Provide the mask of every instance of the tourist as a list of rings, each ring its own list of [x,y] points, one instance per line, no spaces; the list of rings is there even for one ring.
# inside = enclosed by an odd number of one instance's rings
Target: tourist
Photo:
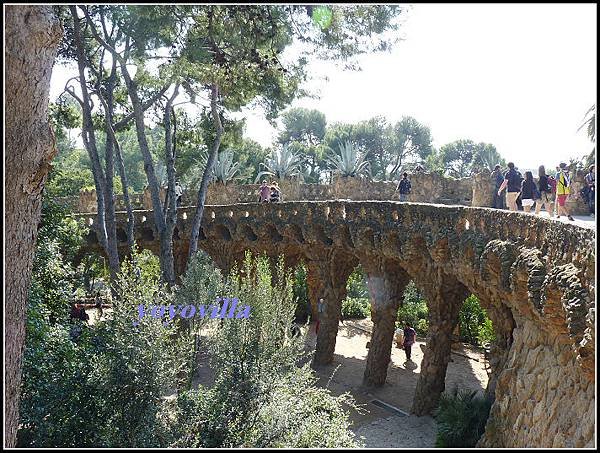
[[[504,179],[504,177],[501,171],[501,166],[497,164],[491,174],[491,178],[494,184],[495,189],[493,196],[493,208],[500,209],[504,209],[505,207],[504,203],[504,199],[502,195],[498,194],[498,191],[500,188]]]
[[[411,347],[415,342],[416,336],[416,332],[409,323],[406,323],[405,327],[403,332],[404,340],[403,344],[407,359],[407,361],[411,361]]]
[[[536,201],[540,199],[541,197],[537,188],[534,180],[531,171],[525,171],[525,178],[522,182],[520,191],[523,208],[524,212],[529,212]]]
[[[71,306],[70,319],[77,319],[84,322],[89,320],[89,315],[86,313],[85,308],[83,304],[72,303]]]
[[[270,200],[271,203],[276,203],[280,202],[281,194],[280,188],[279,187],[276,181],[273,181],[271,185]]]
[[[411,190],[411,184],[409,179],[408,178],[408,174],[405,172],[396,189],[399,193],[400,199],[400,201],[407,201],[408,199],[408,195],[410,194]]]
[[[400,327],[398,327],[395,331],[395,338],[396,346],[399,348],[403,348],[404,338],[403,329]]]
[[[318,334],[319,327],[320,325],[321,319],[324,315],[325,311],[325,306],[324,299],[320,298],[317,304],[317,318],[315,328],[315,334],[319,335]]]
[[[545,168],[543,165],[538,168],[538,190],[540,194],[540,199],[536,201],[535,213],[539,214],[543,205],[551,218],[554,214],[554,193],[555,188],[551,182],[554,178],[549,177],[545,172]]]
[[[517,211],[521,211],[525,210],[523,209],[521,193],[520,191],[519,194],[516,199],[516,200]],[[521,173],[518,169],[519,168],[515,167],[515,171],[516,171],[520,181],[520,185],[521,184],[524,179]]]
[[[587,196],[587,202],[589,210],[590,215],[593,216],[595,215],[595,166],[591,165],[588,172],[585,177],[586,187],[585,185]]]
[[[566,215],[570,221],[574,221],[568,210],[566,205],[566,201],[570,194],[571,190],[571,180],[569,175],[569,171],[568,167],[566,163],[561,163],[559,167],[561,171],[557,174],[555,178],[557,182],[557,189],[556,193],[557,199],[557,217],[560,218],[562,214]]]
[[[498,195],[501,195],[502,191],[507,187],[506,202],[508,207],[510,211],[517,211],[517,198],[520,192],[521,188],[521,176],[516,170],[513,162],[508,162],[508,170],[504,176],[504,180],[501,185],[497,192]]]
[[[180,206],[181,198],[182,198],[183,190],[182,186],[181,186],[179,181],[178,180],[175,184],[175,190],[176,202],[176,206]]]
[[[270,199],[271,189],[267,184],[267,180],[263,180],[259,189],[259,202],[261,202],[268,203]]]

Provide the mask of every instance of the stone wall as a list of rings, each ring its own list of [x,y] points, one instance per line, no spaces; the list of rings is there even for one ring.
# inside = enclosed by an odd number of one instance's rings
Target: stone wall
[[[332,184],[303,184],[295,180],[284,180],[280,182],[282,201],[296,201],[311,200],[320,201],[336,199],[363,200],[398,200],[397,182],[380,182],[354,178],[336,178]],[[436,173],[419,172],[410,176],[413,190],[407,201],[445,204],[470,205],[473,197],[473,180],[469,178],[456,179],[444,177]],[[258,197],[259,184],[225,185],[216,183],[209,185],[205,204],[215,205],[247,203],[256,202]],[[71,207],[75,212],[86,213],[96,211],[96,190],[82,191],[79,197],[65,197],[61,199],[63,204]],[[134,209],[152,209],[150,193],[147,188],[142,194],[129,194]],[[182,206],[193,206],[196,202],[197,194],[185,190],[182,199]],[[116,211],[125,211],[125,205],[122,195],[115,195]],[[160,192],[163,201],[165,197],[164,187]]]
[[[412,191],[408,198],[408,202],[415,202],[482,207],[491,207],[495,188],[489,172],[485,170],[471,177],[458,179],[442,176],[437,173],[416,172],[410,176]],[[355,178],[338,178],[331,184],[303,184],[293,180],[284,180],[279,183],[282,193],[282,201],[321,201],[338,199],[343,200],[398,200],[399,194],[395,190],[398,182],[371,181]],[[209,185],[205,204],[212,205],[251,203],[258,200],[259,184],[223,185],[218,183]],[[63,204],[72,208],[75,212],[86,213],[96,211],[96,190],[81,191],[79,197],[65,197],[61,199]],[[572,195],[567,202],[572,214],[587,214],[587,207],[579,195],[579,191],[584,185],[584,171],[578,171],[573,179]],[[152,209],[150,193],[147,189],[142,193],[129,195],[134,209]],[[185,190],[182,197],[182,206],[194,206],[198,195]],[[116,211],[125,211],[125,205],[122,195],[115,195]],[[166,189],[161,188],[161,199],[165,199]]]
[[[290,266],[302,260],[307,264],[309,293],[325,299],[326,309],[313,361],[330,364],[334,357],[339,313],[348,275],[359,262],[380,285],[372,291],[381,297],[372,301],[376,319],[364,375],[366,385],[382,385],[386,379],[388,354],[392,346],[392,328],[401,288],[409,276],[429,295],[430,329],[412,410],[419,415],[432,411],[444,390],[450,333],[458,320],[458,309],[467,291],[477,295],[493,320],[499,338],[493,353],[489,392],[495,399],[480,447],[589,447],[594,445],[595,321],[595,230],[512,212],[469,207],[383,201],[350,201],[340,200],[264,204],[212,205],[205,210],[198,246],[209,254],[220,268],[227,270],[248,251],[286,257]],[[174,245],[177,272],[184,270],[195,207],[179,209]],[[159,245],[151,211],[136,211],[136,239],[141,247],[157,253]],[[87,240],[86,252],[100,249],[93,230]],[[127,221],[125,213],[118,213],[117,225],[123,232]],[[118,244],[125,255],[126,240]],[[94,215],[80,216],[94,223]]]

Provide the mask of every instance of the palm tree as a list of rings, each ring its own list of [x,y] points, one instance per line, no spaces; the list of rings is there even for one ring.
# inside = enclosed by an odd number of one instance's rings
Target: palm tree
[[[350,142],[345,142],[339,146],[339,154],[332,154],[326,158],[333,172],[338,174],[343,177],[353,177],[365,175],[369,175],[370,171],[370,167],[369,162],[364,159],[366,155],[362,153]]]
[[[255,184],[261,179],[264,174],[281,180],[294,177],[302,178],[303,174],[303,162],[301,156],[298,154],[293,152],[286,144],[281,149],[275,150],[271,153],[271,156],[266,159],[264,163],[260,164],[266,169],[259,172],[255,180]]]

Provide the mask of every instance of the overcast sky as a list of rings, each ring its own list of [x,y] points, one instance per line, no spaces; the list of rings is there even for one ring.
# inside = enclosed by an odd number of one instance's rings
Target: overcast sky
[[[576,132],[585,114],[596,98],[596,4],[535,4],[461,5],[417,4],[410,9],[401,28],[403,38],[390,53],[368,55],[361,59],[362,72],[345,71],[327,63],[312,64],[311,73],[329,78],[312,84],[321,94],[321,99],[298,99],[291,105],[318,109],[325,114],[328,122],[355,122],[381,114],[393,123],[407,114],[430,126],[436,147],[458,139],[470,139],[494,144],[502,155],[522,168],[535,168],[542,163],[554,168],[559,161],[589,153],[592,147],[583,130]],[[266,146],[271,145],[276,132],[262,116],[261,112],[245,112],[247,119],[246,135]],[[68,70],[55,66],[51,92],[54,97],[62,91]]]

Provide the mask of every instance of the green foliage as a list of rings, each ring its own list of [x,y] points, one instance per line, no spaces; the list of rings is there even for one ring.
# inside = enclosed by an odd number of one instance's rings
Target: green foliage
[[[241,303],[251,307],[251,316],[245,319],[225,319],[208,342],[210,365],[217,377],[211,389],[200,386],[198,390],[183,393],[178,397],[166,418],[170,419],[172,447],[204,448],[209,447],[352,447],[356,445],[348,426],[348,418],[342,407],[343,403],[353,405],[349,394],[334,398],[327,390],[314,387],[315,379],[308,364],[299,368],[298,363],[305,355],[303,351],[303,338],[291,336],[291,327],[295,310],[291,275],[281,278],[276,286],[272,286],[268,259],[253,259],[248,256],[242,269],[234,270],[227,282],[225,291],[229,294],[236,294]],[[279,271],[283,273],[283,266],[280,262]]]
[[[438,430],[436,441],[436,447],[448,448],[457,447],[474,447],[484,432],[487,420],[492,403],[491,399],[477,395],[477,391],[455,389],[451,392],[441,394],[439,406],[436,412],[436,419]]]
[[[366,285],[365,275],[363,269],[359,264],[353,271],[349,277],[347,282],[346,289],[348,298],[368,298],[369,296],[368,289]]]
[[[153,266],[145,266],[142,270],[124,262],[118,282],[118,298],[113,301],[112,313],[106,315],[106,319],[94,325],[71,325],[65,312],[55,325],[47,323],[48,305],[31,297],[29,303],[26,348],[23,366],[23,385],[21,399],[19,445],[39,447],[148,447],[161,445],[162,431],[157,416],[163,393],[176,383],[176,375],[183,367],[182,357],[186,357],[187,343],[173,340],[170,326],[164,326],[155,319],[144,318],[135,329],[131,323],[137,319],[137,304],[168,304],[170,298],[158,284],[158,274]],[[76,327],[82,334],[73,341],[70,335]],[[135,261],[147,264],[150,260],[137,256]]]
[[[309,316],[311,311],[311,308],[306,280],[307,274],[306,266],[302,263],[294,269],[293,278],[293,295],[296,302],[295,321],[303,323],[307,322]]]
[[[488,343],[494,339],[494,333],[491,321],[488,317],[485,311],[481,306],[477,297],[471,294],[464,302],[459,313],[459,322],[461,339],[475,345],[482,345]]]
[[[397,321],[402,328],[407,322],[411,325],[419,335],[425,336],[427,334],[428,324],[428,309],[426,301],[422,297],[413,281],[411,281],[407,286],[404,293],[404,300],[402,305],[398,310]]]
[[[495,332],[493,328],[492,321],[486,316],[485,320],[478,326],[477,343],[478,345],[482,346],[491,344],[496,338]]]
[[[268,157],[262,165],[266,170],[259,172],[255,180],[255,183],[261,180],[264,175],[268,175],[279,180],[302,176],[302,158],[297,154],[287,145],[283,145],[281,148],[273,151],[270,157]]]
[[[430,163],[437,168],[443,168],[447,175],[457,178],[470,176],[473,172],[483,168],[487,168],[491,170],[497,164],[503,165],[504,160],[497,151],[494,145],[483,143],[476,143],[471,140],[458,140],[441,147],[435,156],[431,158]]]
[[[339,154],[333,154],[327,157],[330,169],[331,169],[337,174],[343,177],[359,177],[368,175],[370,173],[369,162],[365,160],[366,155],[362,153],[350,142],[344,142],[339,149]]]
[[[289,144],[296,153],[303,156],[305,161],[304,164],[306,169],[305,182],[319,182],[320,177],[320,173],[323,168],[325,163],[323,159],[325,149],[322,145],[326,129],[326,122],[325,115],[317,110],[301,108],[293,108],[282,114],[283,129],[279,135],[278,140],[281,144]]]
[[[366,318],[370,316],[370,304],[368,298],[354,298],[348,297],[342,301],[342,314],[343,318],[348,319],[356,318],[357,319],[362,319]]]

